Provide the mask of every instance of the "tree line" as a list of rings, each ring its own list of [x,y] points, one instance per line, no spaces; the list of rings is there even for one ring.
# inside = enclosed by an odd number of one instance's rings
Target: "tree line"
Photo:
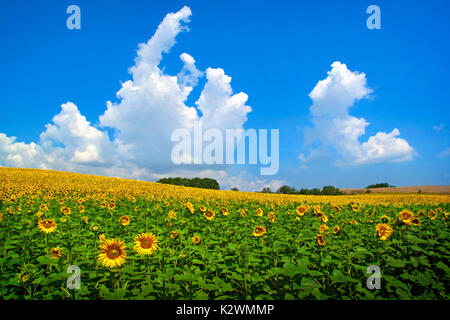
[[[220,188],[219,184],[215,179],[207,178],[200,178],[196,177],[191,179],[187,178],[175,177],[177,178],[163,178],[157,181],[159,183],[175,185],[179,186],[192,187],[209,189],[213,189],[220,190]]]
[[[396,187],[392,185],[387,184],[389,183],[383,182],[385,183],[380,183],[372,184],[366,187],[366,189],[377,188],[381,188]]]
[[[291,194],[314,195],[343,195],[344,193],[342,192],[337,188],[333,186],[329,185],[330,186],[325,186],[321,189],[317,188],[308,189],[306,188],[302,188],[298,190],[297,190],[293,187],[288,186],[286,185],[282,185],[276,192],[276,193],[283,194]],[[272,193],[271,189],[268,187],[264,187],[261,192],[264,193]]]

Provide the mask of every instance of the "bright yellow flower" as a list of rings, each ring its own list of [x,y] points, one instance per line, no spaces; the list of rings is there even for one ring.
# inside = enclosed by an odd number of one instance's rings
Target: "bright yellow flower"
[[[65,206],[64,205],[61,209],[61,212],[65,215],[70,215],[71,213],[71,212],[70,208],[69,208]]]
[[[200,243],[201,240],[199,236],[195,235],[192,237],[192,241],[195,245],[196,244]]]
[[[51,258],[60,258],[62,255],[62,250],[58,247],[56,248],[54,248],[50,249]]]
[[[204,217],[208,220],[213,220],[215,216],[215,213],[213,211],[209,210],[204,213]]]
[[[326,233],[324,234],[328,233],[329,226],[328,228],[328,226],[324,224],[325,225],[321,225],[319,228],[319,232],[322,233]]]
[[[321,246],[325,246],[326,245],[326,241],[325,237],[321,234],[317,235],[316,239],[317,243]]]
[[[333,229],[333,232],[335,235],[339,233],[340,231],[340,227],[339,226],[335,226]]]
[[[263,226],[256,226],[254,229],[253,234],[255,237],[259,237],[265,234],[266,232],[266,228]]]
[[[274,221],[275,223],[276,217],[276,216],[274,212],[270,212],[268,215],[268,220],[273,223]]]
[[[158,238],[152,233],[144,233],[137,235],[134,239],[134,245],[135,243],[134,250],[140,255],[150,255],[158,249]]]
[[[384,223],[376,225],[376,230],[377,230],[379,237],[380,235],[380,240],[386,240],[389,238],[393,231],[393,228],[388,224]]]
[[[257,208],[256,212],[257,216],[261,217],[262,215],[263,217],[263,210],[261,208]]]
[[[44,219],[38,221],[38,228],[43,232],[48,233],[46,234],[51,233],[55,231],[57,227],[57,225],[53,219]]]
[[[128,226],[130,223],[130,217],[127,215],[125,215],[120,218],[120,223],[124,226]]]
[[[172,220],[176,219],[176,212],[175,212],[171,210],[168,214],[167,218]]]
[[[127,256],[125,248],[124,242],[118,239],[113,239],[111,240],[107,239],[100,243],[100,251],[98,256],[98,260],[106,267],[110,268],[119,267],[124,263]]]

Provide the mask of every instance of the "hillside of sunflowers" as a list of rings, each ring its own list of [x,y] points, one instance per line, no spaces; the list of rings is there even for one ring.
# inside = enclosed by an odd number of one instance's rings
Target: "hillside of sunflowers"
[[[44,170],[0,168],[0,299],[50,299],[54,300],[77,299],[233,299],[270,300],[305,299],[449,299],[450,271],[450,234],[448,230],[450,195],[370,194],[338,196],[305,196],[223,191],[189,188],[138,181]],[[369,266],[379,268],[379,288],[368,287]]]

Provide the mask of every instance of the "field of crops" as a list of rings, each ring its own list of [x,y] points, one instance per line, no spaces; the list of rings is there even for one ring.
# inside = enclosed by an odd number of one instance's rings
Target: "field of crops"
[[[0,168],[0,299],[449,299],[450,255],[450,234],[448,230],[450,195],[400,195],[366,194],[350,196],[297,196],[195,189],[145,182],[41,170]],[[380,288],[368,289],[366,280],[375,274],[367,273],[368,266],[377,266],[381,274]]]

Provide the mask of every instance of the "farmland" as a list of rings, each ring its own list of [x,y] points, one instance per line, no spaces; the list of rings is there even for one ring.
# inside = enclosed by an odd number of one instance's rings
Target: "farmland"
[[[316,299],[449,299],[450,270],[449,195],[387,194],[362,194],[339,196],[303,196],[223,191],[189,188],[139,181],[43,170],[0,168],[0,299]],[[366,284],[368,266],[377,266],[381,274],[380,289],[369,289]],[[67,279],[79,271],[78,286],[68,286]]]

